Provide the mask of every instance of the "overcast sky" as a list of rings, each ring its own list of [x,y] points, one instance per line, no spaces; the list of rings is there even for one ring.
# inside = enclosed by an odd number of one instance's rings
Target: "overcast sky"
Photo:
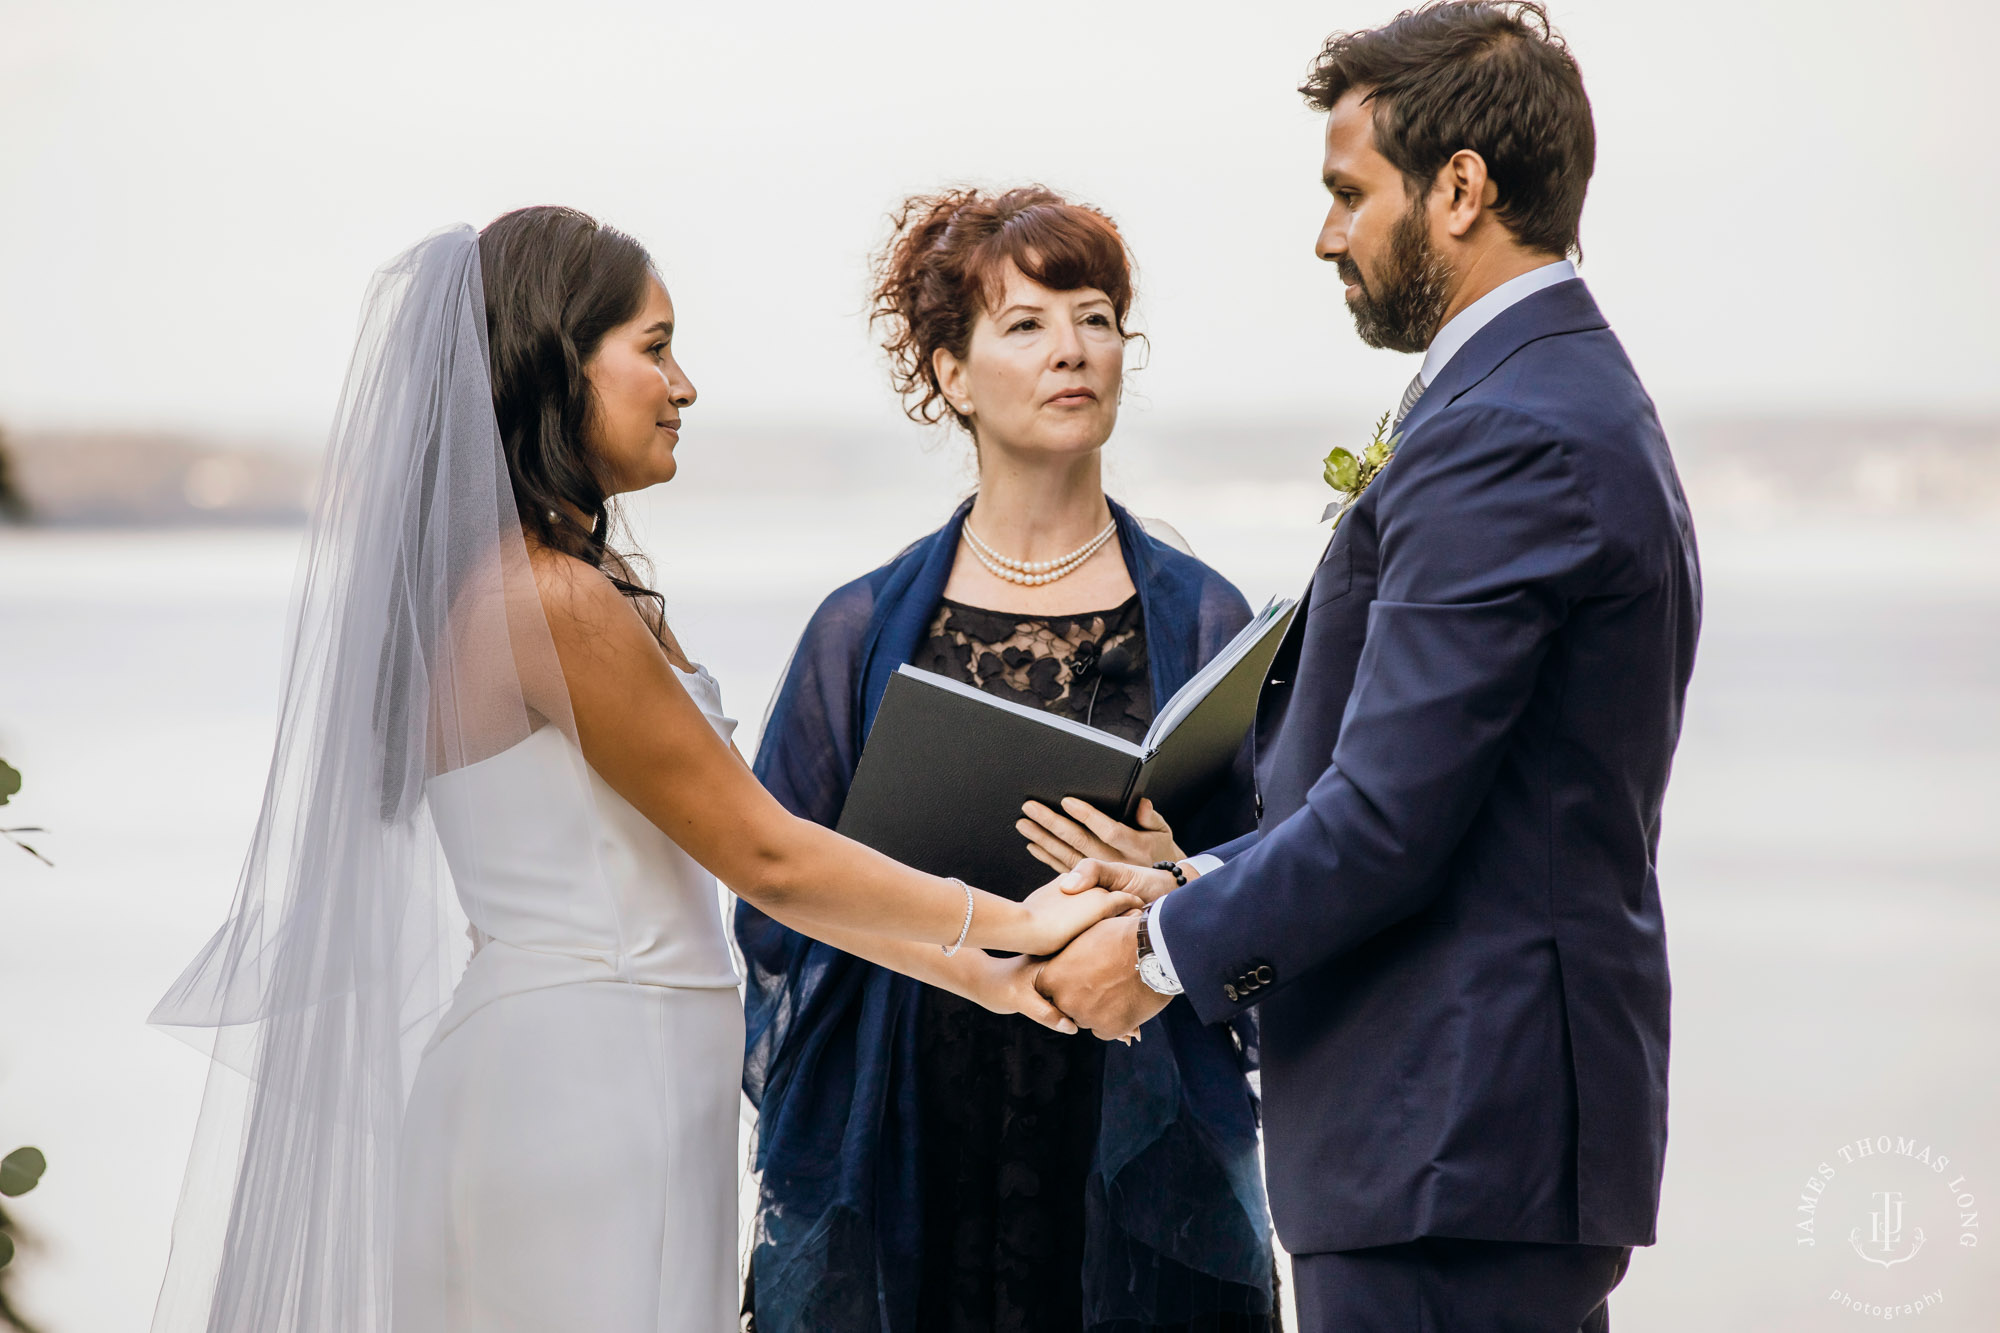
[[[640,236],[659,258],[680,310],[680,351],[714,423],[867,419],[890,409],[884,374],[864,322],[866,258],[901,195],[955,181],[1047,183],[1108,209],[1124,228],[1141,266],[1138,322],[1154,340],[1137,407],[1161,420],[1280,415],[1392,402],[1414,363],[1360,346],[1311,244],[1319,223],[1318,122],[1292,90],[1327,32],[1386,20],[1394,6],[1342,0],[1011,0],[1004,5],[680,3],[250,3],[0,0],[0,423],[152,426],[316,438],[325,426],[368,272],[435,227],[541,201],[577,205]],[[1556,0],[1597,109],[1599,164],[1584,222],[1587,279],[1667,411],[1988,412],[2000,410],[1994,78],[1985,66],[2000,45],[2000,7],[1972,0],[1682,0]]]

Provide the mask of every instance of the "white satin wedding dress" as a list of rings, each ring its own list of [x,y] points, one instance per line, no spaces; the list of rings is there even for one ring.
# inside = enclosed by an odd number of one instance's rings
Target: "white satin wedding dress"
[[[419,1066],[404,1122],[396,1203],[393,1316],[396,1333],[720,1333],[737,1323],[737,1116],[744,1020],[714,878],[596,775],[562,729],[547,725],[506,751],[428,781],[428,805],[478,947]],[[717,684],[703,669],[680,679],[725,741],[737,724],[723,715]]]

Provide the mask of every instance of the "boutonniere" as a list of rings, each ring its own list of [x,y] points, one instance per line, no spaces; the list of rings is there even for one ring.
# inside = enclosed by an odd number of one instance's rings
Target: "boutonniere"
[[[1391,414],[1385,412],[1376,424],[1372,439],[1359,456],[1342,447],[1335,447],[1324,460],[1323,479],[1341,497],[1329,503],[1322,515],[1322,521],[1332,518],[1337,526],[1339,519],[1355,502],[1392,459],[1402,440],[1400,433],[1389,434]]]

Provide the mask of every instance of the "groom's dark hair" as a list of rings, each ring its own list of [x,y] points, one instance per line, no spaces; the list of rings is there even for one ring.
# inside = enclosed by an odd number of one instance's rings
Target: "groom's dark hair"
[[[1580,218],[1594,159],[1594,125],[1580,70],[1541,4],[1526,0],[1445,0],[1422,5],[1373,30],[1335,34],[1326,41],[1300,91],[1313,108],[1328,112],[1349,91],[1361,89],[1372,106],[1376,149],[1402,172],[1413,195],[1427,196],[1440,169],[1461,149],[1479,153],[1497,190],[1495,213],[1524,247],[1552,254],[1578,253]]]

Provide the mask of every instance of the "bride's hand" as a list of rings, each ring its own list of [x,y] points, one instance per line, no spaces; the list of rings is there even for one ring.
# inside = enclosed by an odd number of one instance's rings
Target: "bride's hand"
[[[1117,861],[1103,861],[1092,859],[1079,862],[1070,872],[1053,881],[1053,886],[1070,893],[1100,892],[1106,889],[1134,895],[1148,905],[1177,887],[1177,880],[1171,872]]]
[[[983,1008],[998,1014],[1019,1014],[1055,1031],[1072,1035],[1078,1032],[1078,1026],[1036,988],[1035,981],[1044,963],[1043,959],[1028,954],[1002,959],[983,955],[983,973],[974,998]]]
[[[1101,888],[1082,888],[1066,892],[1059,878],[1034,891],[1022,902],[1026,911],[1025,942],[1006,946],[1022,953],[1045,956],[1057,953],[1078,935],[1102,920],[1142,906],[1142,901],[1135,893]]]
[[[1034,800],[1027,803],[1015,828],[1027,839],[1029,853],[1058,873],[1070,870],[1083,858],[1150,866],[1162,861],[1179,861],[1186,858],[1170,827],[1148,799],[1142,799],[1135,815],[1137,827],[1122,824],[1084,801],[1073,797],[1062,799],[1062,814]]]

